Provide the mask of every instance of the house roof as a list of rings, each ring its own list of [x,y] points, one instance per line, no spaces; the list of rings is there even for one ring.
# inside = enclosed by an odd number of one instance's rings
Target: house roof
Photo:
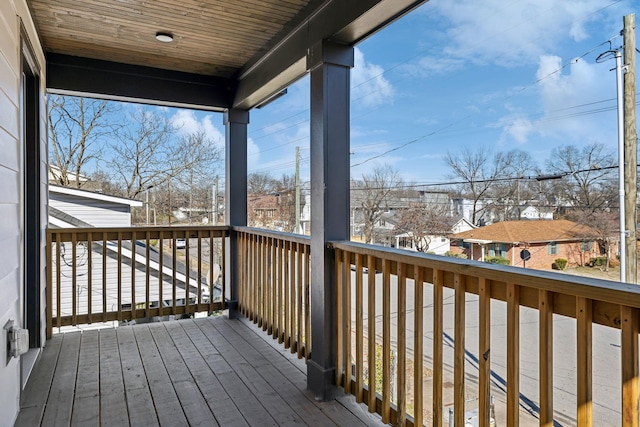
[[[118,204],[128,205],[132,207],[142,207],[143,203],[142,201],[104,194],[68,187],[64,187],[49,184],[49,192],[53,193],[69,195],[89,199],[105,201]]]
[[[587,226],[566,220],[530,220],[528,221],[504,221],[481,227],[452,235],[452,239],[484,241],[507,243],[525,243],[547,242],[570,241],[582,240],[586,238],[594,238],[597,234],[594,230]]]
[[[219,110],[233,107],[247,109],[260,105],[309,71],[306,55],[327,40],[346,46],[354,45],[427,0],[381,0],[359,1],[329,0],[183,0],[179,2],[132,0],[79,1],[75,0],[26,0],[47,57],[47,86],[53,92],[92,93],[111,98],[198,106]],[[163,33],[172,39],[163,44],[156,37]]]

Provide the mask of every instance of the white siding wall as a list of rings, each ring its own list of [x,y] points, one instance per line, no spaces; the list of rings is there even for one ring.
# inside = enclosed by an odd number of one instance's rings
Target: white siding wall
[[[20,94],[20,16],[24,24],[39,61],[41,69],[41,77],[44,77],[44,60],[25,0],[0,0],[0,249],[0,328],[11,318],[22,324],[20,305],[20,267],[22,226],[20,218],[20,116],[19,112]],[[0,422],[0,426],[12,426],[19,411],[20,383],[20,361],[14,358],[6,365],[6,334],[0,329]],[[43,134],[41,145],[43,163],[40,170],[45,171],[46,151],[46,138]],[[42,91],[41,109],[43,113],[41,129],[45,131],[44,118],[44,91]],[[43,221],[46,221],[46,200],[41,206]],[[46,194],[46,182],[42,181],[43,194]],[[42,259],[44,262],[44,250],[41,250]],[[44,78],[40,86],[44,89]],[[44,223],[41,228],[44,237]],[[46,180],[46,172],[42,175]],[[42,288],[44,298],[44,284]]]
[[[49,197],[51,206],[61,211],[96,227],[129,227],[131,224],[131,218],[128,205],[98,200],[92,200],[71,195],[50,192]]]

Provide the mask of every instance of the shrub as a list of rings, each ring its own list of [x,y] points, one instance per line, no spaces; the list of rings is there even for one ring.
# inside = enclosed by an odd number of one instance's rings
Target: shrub
[[[603,267],[607,265],[607,257],[605,256],[598,256],[600,257],[591,258],[589,264],[590,267]]]
[[[510,265],[510,261],[504,258],[500,257],[486,257],[485,260],[485,262],[493,264],[508,265]]]
[[[554,264],[556,269],[560,270],[564,270],[566,267],[568,260],[563,258],[559,258],[555,260]]]
[[[463,259],[467,259],[467,255],[462,253],[458,253],[451,251],[447,251],[444,255],[446,256]]]

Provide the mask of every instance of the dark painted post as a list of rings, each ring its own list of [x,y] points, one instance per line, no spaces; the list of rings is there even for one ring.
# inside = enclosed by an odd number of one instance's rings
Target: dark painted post
[[[349,158],[350,136],[350,69],[353,65],[354,57],[353,48],[325,41],[315,45],[308,53],[307,66],[311,75],[311,131],[310,135],[311,163],[311,298],[312,352],[307,367],[308,372],[307,387],[321,400],[331,399],[335,395],[336,319],[336,300],[333,252],[325,247],[328,241],[349,240],[350,170]]]
[[[225,212],[226,224],[230,226],[247,226],[247,126],[249,122],[249,114],[248,110],[230,109],[224,112],[225,138],[225,201],[226,207]],[[238,276],[237,237],[235,232],[231,231],[228,248],[225,276],[230,292],[228,304],[230,318],[236,318],[238,314]]]

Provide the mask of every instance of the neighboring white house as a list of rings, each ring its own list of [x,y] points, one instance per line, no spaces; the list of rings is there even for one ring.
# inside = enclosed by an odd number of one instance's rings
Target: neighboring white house
[[[50,224],[61,228],[87,226],[94,227],[131,227],[131,207],[143,207],[143,201],[130,199],[61,186],[49,185],[49,206],[53,209],[49,216]],[[82,222],[82,224],[66,221],[59,215],[52,214],[55,212],[61,212]]]
[[[541,209],[537,207],[533,206],[528,206],[521,211],[520,218],[523,219],[528,219],[537,220],[542,219],[553,220],[553,212],[550,210]]]
[[[54,184],[59,184],[62,176],[62,173],[59,167],[49,164],[48,171],[48,179],[49,183]],[[89,178],[83,174],[77,175],[73,172],[67,171],[66,175],[69,183],[75,183],[79,181],[81,186],[90,180]]]
[[[476,228],[476,226],[472,224],[469,220],[463,217],[462,217],[455,221],[451,227],[451,232],[454,234],[470,230]]]

